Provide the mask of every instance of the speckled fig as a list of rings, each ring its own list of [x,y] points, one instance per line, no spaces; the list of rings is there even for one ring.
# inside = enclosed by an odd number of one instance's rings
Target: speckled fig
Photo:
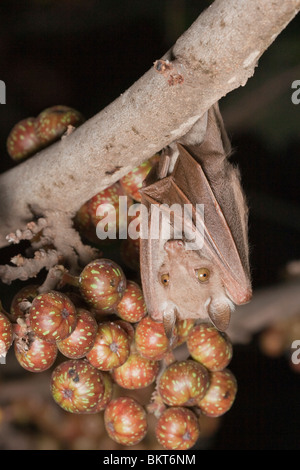
[[[169,406],[194,406],[202,398],[203,398],[208,389],[210,381],[208,371],[204,366],[193,360],[187,360],[185,361],[175,362],[166,368],[160,378],[158,385],[158,391],[164,403]]]
[[[190,332],[187,341],[187,347],[193,359],[201,363],[208,369],[212,371],[216,371],[224,369],[228,365],[231,360],[233,351],[232,349],[232,345],[226,333],[221,332],[209,323],[203,323],[195,326]]]
[[[135,330],[133,325],[130,323],[124,320],[114,320],[114,323],[118,325],[127,333],[130,344],[131,343],[134,341]]]
[[[159,418],[156,425],[155,434],[158,441],[163,447],[169,450],[186,450],[191,448],[196,442],[200,433],[199,421],[195,414],[189,409],[182,407],[172,407],[165,410]]]
[[[115,441],[123,445],[130,446],[139,443],[145,436],[147,432],[147,424],[146,413],[143,407],[134,399],[130,397],[120,397],[110,401],[105,410],[104,417],[105,427],[109,436]]]
[[[116,314],[121,318],[131,323],[135,323],[140,321],[147,313],[147,309],[142,291],[139,285],[133,281],[127,281],[127,285],[122,298],[116,308]]]
[[[48,145],[56,140],[60,137],[65,133],[69,125],[76,127],[80,125],[84,122],[84,118],[80,112],[74,109],[67,106],[61,105],[57,105],[45,109],[38,115],[36,119],[35,124],[36,133],[43,146]]]
[[[38,294],[38,285],[28,285],[24,287],[13,297],[10,308],[10,314],[13,322],[14,321],[18,320],[16,319],[24,317],[25,311],[20,308],[20,304],[25,301],[30,302],[32,302],[34,299]]]
[[[4,313],[0,311],[0,357],[5,357],[13,341],[13,332],[12,325],[9,319],[8,318]]]
[[[233,373],[228,368],[223,370],[210,373],[210,385],[208,390],[204,397],[196,403],[197,405],[206,416],[213,417],[218,417],[223,415],[230,409],[234,402],[237,391],[237,382]]]
[[[130,353],[130,341],[125,331],[118,325],[113,322],[104,322],[99,324],[98,329],[93,347],[86,356],[89,362],[95,367],[101,370],[106,371],[119,367],[126,361]]]
[[[40,294],[35,297],[30,308],[29,313],[30,326],[36,335],[37,336],[45,341],[54,342],[62,340],[69,336],[75,329],[77,322],[77,316],[75,306],[65,294],[57,291],[52,291]]]
[[[105,313],[112,313],[122,298],[126,288],[126,278],[121,268],[118,264],[111,260],[103,258],[95,260],[86,265],[79,277],[79,287],[82,296],[88,304],[96,310]]]
[[[119,200],[120,196],[126,196],[119,183],[116,183],[101,191],[91,198],[88,202],[88,208],[91,219],[92,224],[96,227],[99,222],[105,218],[106,221],[110,220],[115,222],[116,230],[116,235],[119,228]],[[126,217],[123,222],[121,220],[121,226],[124,222],[126,225]],[[99,206],[102,206],[101,211],[101,215],[99,212]]]
[[[170,347],[170,342],[166,335],[163,323],[156,322],[148,316],[146,316],[137,324],[135,334],[135,343],[137,351],[143,356],[149,359],[154,360],[161,360]]]
[[[187,339],[190,332],[194,326],[195,322],[195,319],[185,319],[183,320],[177,320],[176,325],[177,332],[177,336],[175,345],[178,346],[184,343]]]
[[[66,338],[62,340],[57,342],[58,349],[63,355],[71,359],[78,359],[84,357],[92,348],[94,344],[98,327],[97,323],[93,315],[88,310],[81,308],[77,308],[77,323],[75,328],[73,332]]]
[[[37,152],[42,148],[42,143],[37,135],[35,125],[37,120],[33,117],[29,117],[22,120],[15,125],[12,129],[8,136],[7,141],[7,149],[8,153],[12,159],[18,162],[23,160]]]
[[[23,347],[22,340],[14,342],[14,347],[15,355],[20,365],[25,369],[31,372],[42,372],[50,368],[54,363],[57,357],[58,349],[55,343],[50,343],[41,339],[35,335],[30,335],[29,341],[25,343],[27,347]]]
[[[137,353],[132,353],[127,360],[123,365],[113,370],[112,374],[113,378],[118,385],[126,389],[139,389],[144,388],[148,386],[154,382],[158,374],[160,366],[158,361],[152,361],[148,359],[143,357]]]
[[[103,397],[104,391],[104,386],[102,374],[87,361],[83,359],[66,361],[58,365],[54,370],[51,377],[51,392],[53,397],[57,404],[65,410],[72,413],[91,413],[95,411],[98,404]]]

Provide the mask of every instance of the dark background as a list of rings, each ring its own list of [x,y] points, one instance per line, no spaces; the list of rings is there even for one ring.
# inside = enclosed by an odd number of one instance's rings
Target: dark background
[[[15,123],[28,116],[35,116],[45,108],[57,104],[69,105],[79,110],[89,119],[116,98],[153,65],[211,2],[203,0],[133,0],[125,2],[121,0],[32,0],[24,2],[9,0],[0,3],[0,79],[6,83],[7,92],[6,105],[0,106],[0,170],[4,171],[14,166],[6,151],[6,137]],[[260,60],[254,76],[244,87],[234,91],[219,102],[235,151],[233,160],[239,164],[250,207],[250,228],[251,262],[254,288],[262,288],[280,281],[280,274],[286,263],[299,257],[300,210],[299,201],[300,105],[291,104],[292,82],[300,78],[300,63],[299,18],[296,18],[276,40]],[[299,449],[300,434],[299,376],[289,369],[286,357],[271,359],[261,354],[256,336],[249,346],[236,346],[231,368],[238,378],[239,392],[232,410],[224,416],[222,425],[209,447],[217,449]],[[7,287],[1,285],[1,292],[5,292],[3,303],[8,302],[12,294]],[[3,250],[1,263],[6,262],[8,254]],[[6,376],[0,369],[0,379]]]

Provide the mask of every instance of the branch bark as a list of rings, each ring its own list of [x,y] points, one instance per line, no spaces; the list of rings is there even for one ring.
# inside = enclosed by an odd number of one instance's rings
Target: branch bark
[[[253,74],[259,58],[300,9],[300,0],[275,0],[268,2],[261,0],[216,0],[192,25],[178,40],[162,59],[170,61],[170,68],[163,73],[160,61],[110,105],[85,123],[72,134],[0,176],[1,223],[0,232],[0,247],[9,244],[5,235],[25,225],[35,214],[42,215],[48,210],[64,213],[71,217],[85,201],[120,178],[134,167],[186,133],[211,105],[234,89],[245,84]]]

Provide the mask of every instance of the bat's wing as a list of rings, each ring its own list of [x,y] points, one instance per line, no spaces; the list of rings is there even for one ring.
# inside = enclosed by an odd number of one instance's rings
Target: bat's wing
[[[191,204],[193,208],[193,221],[191,229],[196,231],[197,227],[196,220],[196,204],[204,204],[204,228],[201,224],[201,238],[204,232],[204,244],[203,248],[215,265],[219,267],[223,283],[230,298],[236,304],[246,303],[251,297],[251,284],[242,264],[241,258],[228,225],[221,209],[213,193],[206,177],[200,165],[182,145],[178,144],[179,150],[179,156],[171,176],[158,181],[142,190],[142,201],[148,208],[150,214],[151,203],[161,205],[161,210],[166,212],[171,204]],[[142,284],[153,286],[152,277],[157,275],[162,259],[161,255],[163,247],[165,240],[141,240],[141,249],[142,277],[148,280]],[[149,310],[155,299],[151,299],[154,293],[144,292]]]

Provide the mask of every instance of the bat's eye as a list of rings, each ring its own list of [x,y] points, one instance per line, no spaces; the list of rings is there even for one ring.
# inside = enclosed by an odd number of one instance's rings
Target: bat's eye
[[[210,273],[209,269],[203,267],[197,270],[196,269],[196,274],[198,278],[198,280],[202,283],[208,281],[209,277],[210,277]]]
[[[161,277],[161,283],[165,286],[167,286],[169,283],[169,275],[167,272],[165,275],[164,273]]]

